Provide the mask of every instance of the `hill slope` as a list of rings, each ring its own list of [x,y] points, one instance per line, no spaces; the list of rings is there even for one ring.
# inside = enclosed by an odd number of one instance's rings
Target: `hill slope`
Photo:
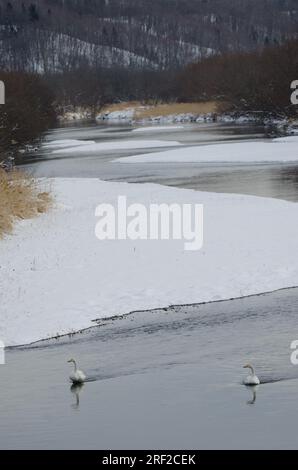
[[[125,66],[163,68],[176,67],[218,51],[237,50],[249,50],[266,45],[282,42],[297,35],[298,27],[298,9],[297,0],[40,0],[36,2],[30,0],[0,1],[0,67],[43,72],[74,69],[85,64],[109,67],[115,65]]]

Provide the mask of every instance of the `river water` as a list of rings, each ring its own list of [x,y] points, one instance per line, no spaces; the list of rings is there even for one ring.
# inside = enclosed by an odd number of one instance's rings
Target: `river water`
[[[139,449],[297,448],[296,425],[298,421],[297,397],[298,391],[298,367],[290,363],[290,342],[298,337],[297,317],[298,303],[298,289],[289,289],[270,294],[229,301],[135,313],[120,318],[101,321],[94,328],[77,335],[6,350],[6,365],[0,367],[0,449]],[[293,165],[223,165],[142,165],[111,163],[112,158],[144,152],[117,151],[84,157],[77,155],[54,156],[44,151],[33,154],[27,166],[37,176],[94,176],[108,180],[143,182],[148,181],[202,190],[232,192],[262,195],[298,201],[298,168]],[[210,125],[201,125],[170,132],[150,133],[150,140],[177,140],[187,145],[232,140],[264,139],[264,131],[250,126],[242,127]],[[97,140],[141,138],[148,140],[148,135],[136,137],[129,126],[88,126],[58,128],[47,135],[48,140],[71,138]],[[69,357],[75,357],[89,378],[81,388],[69,387]],[[255,389],[245,387],[241,383],[246,371],[241,366],[249,361],[254,362],[262,384]]]
[[[105,180],[136,182],[153,182],[173,186],[204,191],[225,192],[249,194],[267,197],[274,197],[294,201],[298,201],[298,164],[261,164],[257,165],[245,164],[241,165],[225,164],[221,165],[217,164],[171,163],[130,164],[112,163],[114,159],[124,156],[142,154],[161,150],[157,148],[149,148],[140,150],[117,150],[94,153],[88,155],[72,152],[68,154],[53,154],[48,149],[39,151],[27,158],[27,166],[36,176],[67,177],[98,177]],[[213,124],[185,125],[180,129],[164,131],[154,130],[150,133],[132,132],[133,127],[125,125],[112,125],[81,124],[76,126],[69,126],[56,129],[47,134],[46,139],[50,142],[57,139],[71,139],[94,140],[95,142],[110,141],[143,140],[155,140],[178,141],[186,146],[227,142],[233,142],[259,139],[263,140],[267,138],[264,128],[250,125],[237,126],[233,125]]]

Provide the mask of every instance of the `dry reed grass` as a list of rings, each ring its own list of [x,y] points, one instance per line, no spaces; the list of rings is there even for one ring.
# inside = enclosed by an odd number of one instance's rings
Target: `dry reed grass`
[[[152,102],[152,103],[143,104],[138,101],[132,101],[130,102],[125,102],[106,105],[101,111],[101,113],[107,113],[117,111],[121,111],[133,108],[135,110],[134,117],[136,120],[154,118],[160,116],[167,116],[181,114],[188,114],[201,115],[210,113],[214,113],[218,111],[218,103],[214,101],[204,102],[178,103],[170,103],[166,104],[162,103],[158,104]]]
[[[12,231],[14,223],[17,219],[28,219],[46,211],[49,207],[51,203],[51,197],[49,192],[41,192],[35,179],[22,171],[14,170],[8,173],[1,169],[0,170],[0,238]]]
[[[183,114],[190,114],[199,115],[217,112],[217,103],[212,101],[208,102],[179,103],[162,104],[158,104],[154,106],[137,110],[136,111],[136,118],[141,119],[152,118],[160,116],[165,116]]]

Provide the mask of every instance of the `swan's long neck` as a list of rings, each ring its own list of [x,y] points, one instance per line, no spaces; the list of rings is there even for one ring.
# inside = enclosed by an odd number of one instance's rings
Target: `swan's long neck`
[[[76,373],[77,369],[77,366],[76,361],[73,361],[74,366],[74,370]]]
[[[252,375],[255,375],[255,371],[253,366],[249,366],[249,368],[251,371]]]

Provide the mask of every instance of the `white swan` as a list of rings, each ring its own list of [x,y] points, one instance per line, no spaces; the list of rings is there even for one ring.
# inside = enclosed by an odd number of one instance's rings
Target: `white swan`
[[[77,365],[75,360],[74,359],[70,359],[69,361],[68,359],[68,363],[73,363],[74,365],[74,373],[70,375],[70,379],[73,383],[74,384],[78,384],[82,383],[86,380],[86,376],[85,375],[82,371],[77,369]]]
[[[259,379],[255,373],[254,367],[250,364],[247,364],[242,367],[244,368],[248,368],[251,370],[251,374],[250,374],[245,378],[244,383],[246,385],[258,385],[260,384],[260,380]]]

